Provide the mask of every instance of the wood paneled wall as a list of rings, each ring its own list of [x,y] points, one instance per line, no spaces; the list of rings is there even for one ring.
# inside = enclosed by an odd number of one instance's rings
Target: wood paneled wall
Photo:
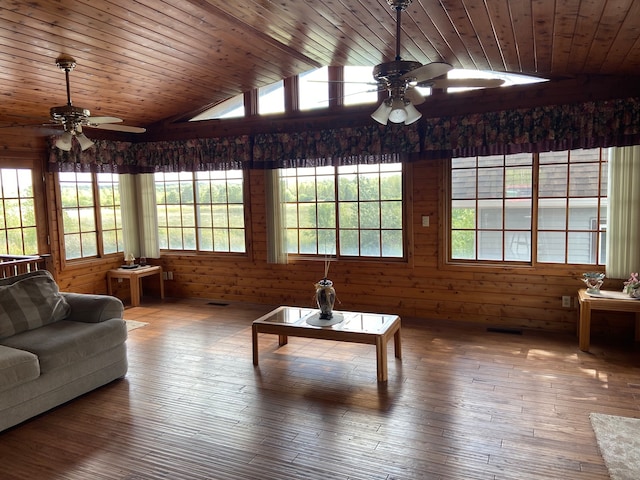
[[[472,322],[504,328],[530,328],[568,332],[576,331],[576,308],[563,308],[560,301],[563,295],[575,296],[582,284],[579,279],[582,272],[560,267],[542,270],[529,268],[502,268],[446,267],[439,259],[443,220],[440,216],[441,161],[422,161],[412,164],[412,204],[410,222],[412,251],[408,262],[348,261],[332,262],[329,274],[335,285],[339,302],[337,309],[395,313],[405,317]],[[161,263],[165,271],[173,271],[173,280],[165,282],[166,294],[177,297],[193,297],[223,301],[246,301],[259,303],[313,306],[314,283],[323,277],[323,261],[294,261],[287,265],[266,264],[266,242],[264,172],[252,170],[249,174],[251,194],[251,227],[253,234],[252,248],[246,258],[224,258],[202,255],[162,255]],[[624,333],[628,333],[633,319],[629,318],[615,318],[615,327]],[[612,316],[594,321],[595,332],[610,329]],[[421,215],[430,215],[430,227],[422,227]]]
[[[329,277],[334,281],[339,301],[338,309],[397,313],[404,317],[443,319],[516,329],[531,328],[562,332],[575,332],[577,312],[575,307],[561,307],[561,296],[574,296],[581,285],[580,276],[584,270],[555,266],[531,268],[452,267],[442,263],[442,168],[442,161],[422,161],[412,163],[412,183],[409,196],[409,216],[410,254],[408,262],[346,261],[332,262]],[[248,177],[251,239],[247,256],[228,256],[181,254],[164,254],[158,261],[166,271],[173,271],[173,279],[165,282],[167,296],[190,297],[223,301],[244,301],[270,304],[313,305],[313,284],[323,276],[323,261],[293,261],[287,265],[273,265],[267,263],[264,171],[248,171]],[[51,248],[61,289],[68,291],[106,293],[106,271],[121,264],[122,258],[118,257],[63,265],[60,256],[53,175],[47,174],[47,195]],[[502,101],[499,108],[516,108],[529,103],[552,104],[557,102],[559,91],[566,93],[566,88],[544,90],[537,85],[527,95],[521,91],[507,102]],[[600,313],[594,316],[593,333],[608,331],[630,336],[633,324],[632,318],[623,314],[614,316]],[[598,88],[591,83],[584,86],[583,99],[607,97],[613,95],[606,81]],[[41,157],[44,146],[30,143],[26,149],[33,158]],[[167,133],[172,138],[188,137],[189,133],[181,128]],[[605,288],[621,289],[621,281],[606,280]],[[22,143],[14,141],[15,157],[23,154]],[[430,227],[422,227],[422,215],[430,216]],[[625,95],[637,90],[637,86],[626,87]],[[478,94],[482,100],[491,95],[487,92]],[[434,107],[441,100],[433,98]],[[118,293],[127,294],[123,287]],[[39,151],[35,156],[31,148]]]
[[[442,264],[440,257],[443,220],[440,216],[441,161],[422,161],[412,164],[412,204],[410,208],[411,251],[408,262],[350,261],[332,262],[328,276],[334,281],[339,302],[337,309],[396,313],[406,318],[435,319],[478,323],[482,325],[516,329],[530,328],[564,332],[575,332],[577,313],[576,308],[563,308],[560,301],[563,295],[575,296],[581,285],[581,270],[560,267],[543,269],[528,268],[450,267]],[[173,272],[173,280],[164,281],[168,297],[188,297],[227,302],[244,301],[274,305],[281,304],[313,306],[314,283],[323,277],[324,264],[322,260],[293,261],[287,265],[267,264],[265,193],[264,171],[249,171],[252,241],[247,256],[224,257],[213,255],[165,254],[156,262],[162,265],[164,270]],[[122,258],[113,258],[68,264],[57,272],[61,290],[91,293],[106,293],[106,271],[121,264]],[[598,312],[594,316],[594,334],[605,331],[630,336],[633,323],[632,317],[623,315],[611,316]],[[52,253],[58,260],[60,250],[57,234],[52,236]],[[124,285],[114,285],[118,296],[125,298],[129,293]],[[423,227],[421,218],[424,214],[430,216],[430,227]],[[609,281],[609,288],[618,288],[617,282]]]

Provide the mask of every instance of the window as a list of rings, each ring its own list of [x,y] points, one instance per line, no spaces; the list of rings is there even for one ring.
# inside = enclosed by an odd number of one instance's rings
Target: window
[[[240,169],[227,171],[160,173],[155,173],[157,207],[158,211],[158,228],[160,248],[166,250],[190,250],[208,252],[246,253],[243,173]]]
[[[61,172],[58,174],[60,189],[60,198],[65,256],[67,260],[101,256],[123,251],[122,238],[122,227],[120,213],[120,201],[117,175],[100,173],[98,174],[70,172]]]
[[[26,255],[35,254],[39,252],[37,239],[34,190],[32,179],[32,171],[28,169],[17,169],[1,168],[0,173],[1,202],[0,229],[0,253],[8,255]]]
[[[282,113],[285,111],[284,91],[284,83],[282,80],[258,89],[258,111],[261,115],[265,114]]]
[[[328,74],[328,67],[323,67],[318,69],[312,70],[299,75],[299,107],[301,111],[309,110],[319,108],[327,108],[329,103]]]
[[[344,80],[342,87],[342,103],[346,106],[350,106],[368,103],[377,103],[381,89],[373,76],[374,65],[369,66],[344,66],[342,71]],[[298,104],[301,112],[319,108],[328,108],[331,100],[329,96],[329,69],[327,66],[298,74]],[[507,86],[548,81],[543,78],[502,72],[460,69],[452,69],[447,74],[448,79],[497,79],[505,81],[502,86]],[[258,114],[285,113],[285,87],[283,80],[258,88]],[[245,115],[244,93],[222,101],[191,118],[190,121],[237,118]],[[425,97],[431,95],[431,86],[415,86],[416,90]],[[465,91],[484,86],[474,87],[447,87],[447,92]]]
[[[115,253],[124,251],[120,202],[120,192],[117,174],[101,173],[96,175],[99,194],[100,210],[100,219],[102,227],[102,238],[103,250],[105,254]]]
[[[538,262],[605,265],[605,259],[601,247],[606,229],[607,197],[607,175],[608,171],[607,150],[595,149],[591,150],[576,150],[568,152],[552,152],[540,154],[538,216]]]
[[[318,167],[285,169],[281,171],[282,196],[285,208],[288,253],[306,255],[327,255],[345,257],[404,258],[404,242],[403,181],[401,164],[381,164],[332,167]]]
[[[604,265],[607,193],[607,151],[599,149],[558,152],[463,158],[453,158],[451,165],[450,200],[450,260],[465,261],[583,264]]]
[[[236,118],[243,117],[245,113],[244,108],[244,94],[240,94],[221,102],[192,118],[188,121],[196,121],[214,119]]]
[[[378,101],[378,87],[373,76],[373,67],[365,66],[344,66],[344,104],[345,106],[367,103],[374,103]]]

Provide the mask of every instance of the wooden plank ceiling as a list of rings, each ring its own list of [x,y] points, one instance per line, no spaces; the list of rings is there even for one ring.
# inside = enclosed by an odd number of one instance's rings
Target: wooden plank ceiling
[[[55,59],[62,54],[74,56],[78,65],[71,75],[71,94],[74,105],[90,109],[92,114],[122,117],[126,124],[144,126],[211,105],[235,95],[323,65],[374,65],[394,58],[395,13],[384,0],[199,0],[163,1],[73,0],[43,1],[2,0],[0,10],[0,125],[47,120],[49,107],[66,104],[64,73],[55,66]],[[517,72],[552,77],[592,74],[640,75],[640,1],[625,0],[414,0],[402,17],[402,58],[422,62],[445,61],[458,68]]]

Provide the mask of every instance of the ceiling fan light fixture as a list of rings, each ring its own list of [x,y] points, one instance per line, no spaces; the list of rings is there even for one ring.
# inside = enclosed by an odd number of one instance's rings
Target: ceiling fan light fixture
[[[422,115],[415,107],[411,102],[409,102],[405,105],[405,109],[407,113],[407,117],[404,122],[406,126],[407,125],[414,123],[422,117]]]
[[[391,110],[389,114],[389,120],[393,123],[404,123],[408,116],[404,99],[400,98],[394,98],[391,103]]]
[[[371,118],[383,125],[387,125],[392,108],[389,99],[383,101],[377,109],[371,114]]]
[[[71,150],[73,135],[69,131],[64,131],[56,141],[55,146],[61,150],[65,151],[69,151]]]
[[[81,151],[85,151],[86,149],[91,148],[94,144],[84,133],[80,132],[80,133],[76,135],[76,137],[78,141],[81,148]]]

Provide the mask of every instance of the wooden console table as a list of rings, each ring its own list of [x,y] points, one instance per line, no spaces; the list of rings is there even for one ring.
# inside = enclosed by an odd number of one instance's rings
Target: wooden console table
[[[590,341],[591,310],[599,310],[625,312],[635,312],[635,340],[640,342],[640,300],[636,300],[626,297],[622,292],[602,291],[602,296],[592,296],[587,294],[585,289],[578,290],[579,316],[578,327],[579,347],[581,351],[589,351]]]
[[[107,271],[107,284],[108,294],[112,296],[112,279],[117,278],[121,278],[128,279],[130,284],[131,304],[134,307],[139,306],[142,291],[141,282],[141,278],[149,276],[158,275],[159,279],[160,293],[161,298],[164,299],[164,287],[162,270],[161,266],[143,266],[131,269],[120,268]]]

